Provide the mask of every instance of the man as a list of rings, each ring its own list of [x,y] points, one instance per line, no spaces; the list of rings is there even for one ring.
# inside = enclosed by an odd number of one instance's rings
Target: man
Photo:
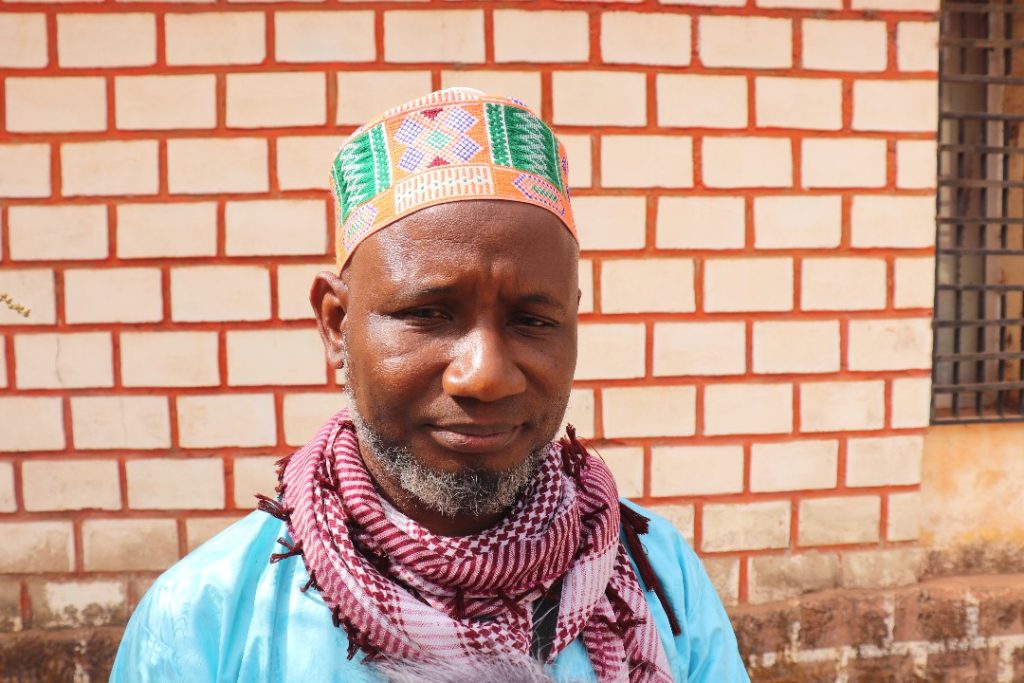
[[[280,464],[278,495],[161,575],[146,595],[128,625],[111,681],[539,681],[747,681],[727,616],[696,556],[667,521],[620,502],[608,468],[576,440],[573,430],[554,443],[569,396],[576,358],[578,245],[569,202],[565,151],[545,124],[517,100],[458,89],[438,92],[387,112],[353,134],[338,153],[331,177],[339,212],[338,274],[320,273],[310,295],[330,364],[345,369],[349,408],[332,417],[312,441]]]

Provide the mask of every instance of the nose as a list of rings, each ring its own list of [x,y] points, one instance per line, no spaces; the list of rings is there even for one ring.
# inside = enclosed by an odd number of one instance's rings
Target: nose
[[[506,343],[499,331],[485,328],[476,328],[468,333],[460,342],[454,355],[443,375],[443,387],[448,396],[470,398],[485,402],[492,402],[524,392],[526,388],[526,377],[515,362]]]

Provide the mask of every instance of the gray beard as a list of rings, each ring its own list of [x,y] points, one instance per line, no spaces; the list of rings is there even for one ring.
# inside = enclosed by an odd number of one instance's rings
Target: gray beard
[[[422,464],[407,445],[389,442],[365,421],[359,411],[349,382],[344,389],[349,403],[349,411],[362,447],[368,449],[377,464],[389,478],[414,499],[427,508],[448,517],[467,515],[477,516],[495,514],[505,511],[515,503],[521,492],[536,474],[547,450],[546,445],[533,451],[523,462],[507,470],[495,471],[471,467],[455,472],[440,471]]]

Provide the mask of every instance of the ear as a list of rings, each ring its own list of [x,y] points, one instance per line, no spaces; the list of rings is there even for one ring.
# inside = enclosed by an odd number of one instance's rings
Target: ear
[[[315,276],[310,292],[310,300],[325,349],[327,361],[332,368],[341,368],[343,364],[342,342],[347,306],[347,284],[338,275],[324,270]]]

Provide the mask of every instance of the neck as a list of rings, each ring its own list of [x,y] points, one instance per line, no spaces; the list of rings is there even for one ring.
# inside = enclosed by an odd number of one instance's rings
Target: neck
[[[360,438],[360,455],[378,491],[388,502],[405,515],[416,521],[434,534],[442,536],[466,536],[478,533],[497,524],[504,516],[505,512],[475,515],[467,513],[449,516],[430,508],[404,490],[388,475],[371,454],[372,450],[362,443]]]

